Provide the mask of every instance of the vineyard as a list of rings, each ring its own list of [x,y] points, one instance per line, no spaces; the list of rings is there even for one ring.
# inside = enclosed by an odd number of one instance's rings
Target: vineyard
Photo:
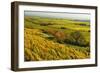
[[[25,61],[34,61],[51,60],[60,60],[79,59],[83,59],[90,58],[90,29],[89,22],[83,22],[73,21],[65,19],[54,19],[48,18],[32,17],[28,17],[26,16],[24,20],[25,20],[24,33],[24,45]]]

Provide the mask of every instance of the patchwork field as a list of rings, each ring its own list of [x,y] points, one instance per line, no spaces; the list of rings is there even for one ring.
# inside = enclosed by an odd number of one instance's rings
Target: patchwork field
[[[35,61],[52,60],[61,60],[78,59],[83,59],[90,58],[90,23],[87,21],[81,21],[65,19],[55,18],[50,18],[35,16],[25,16],[24,19],[24,45],[25,61]]]

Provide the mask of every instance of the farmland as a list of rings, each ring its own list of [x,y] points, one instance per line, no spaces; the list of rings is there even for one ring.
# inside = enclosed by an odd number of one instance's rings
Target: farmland
[[[78,59],[83,59],[90,58],[90,27],[90,23],[87,21],[78,21],[69,19],[55,18],[50,18],[35,16],[25,16],[24,19],[24,45],[25,61],[36,61],[53,60],[61,60]]]

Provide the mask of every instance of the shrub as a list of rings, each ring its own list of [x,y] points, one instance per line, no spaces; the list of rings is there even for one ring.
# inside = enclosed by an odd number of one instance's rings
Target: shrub
[[[53,30],[47,29],[49,30],[42,30],[43,32],[44,33],[52,35],[54,37],[49,37],[48,39],[54,39],[55,38],[56,41],[60,43],[64,43],[64,41],[66,37],[65,33],[61,31]]]
[[[64,43],[64,41],[66,37],[65,38],[65,33],[61,31],[52,30],[48,32],[53,35],[55,39],[55,41],[59,42],[60,43]]]
[[[46,32],[50,34],[55,35],[55,33],[58,31],[51,29],[47,29],[49,30],[45,30]]]
[[[69,35],[67,36],[64,42],[67,43],[75,45],[84,46],[89,46],[89,42],[87,42],[85,38],[82,34],[82,33],[78,31],[74,31],[76,32],[73,32]]]
[[[79,24],[82,26],[86,26],[87,25],[83,23]]]
[[[41,26],[45,26],[52,25],[52,23],[45,22],[41,22],[40,24]]]
[[[66,29],[66,27],[61,27],[61,29]]]
[[[90,32],[90,30],[87,31]]]

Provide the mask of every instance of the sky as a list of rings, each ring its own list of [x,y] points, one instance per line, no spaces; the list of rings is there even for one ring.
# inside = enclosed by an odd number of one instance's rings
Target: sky
[[[86,13],[88,14],[84,13],[78,13],[64,12],[60,13],[62,12],[47,12],[43,11],[45,12],[41,11],[24,11],[24,15],[27,16],[38,16],[42,17],[55,18],[62,18],[66,19],[79,20],[84,20],[89,21],[90,19],[90,14]]]

